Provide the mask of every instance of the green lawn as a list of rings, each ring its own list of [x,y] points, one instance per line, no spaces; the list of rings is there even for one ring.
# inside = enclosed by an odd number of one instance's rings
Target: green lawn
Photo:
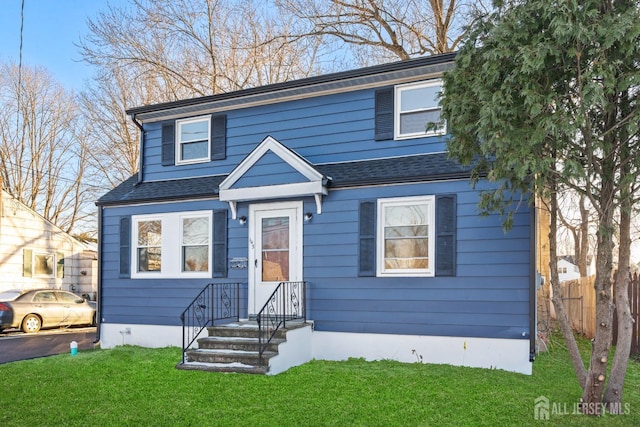
[[[344,362],[314,361],[276,376],[261,376],[176,370],[174,366],[180,358],[180,348],[152,349],[126,346],[108,350],[81,351],[75,357],[68,354],[0,365],[0,426],[118,426],[123,425],[166,426],[428,426],[593,425],[640,426],[640,363],[631,361],[623,394],[630,414],[621,416],[608,415],[599,420],[573,413],[573,405],[582,396],[563,345],[557,338],[549,352],[538,356],[534,364],[534,374],[529,376],[493,370],[422,364],[404,364],[390,361],[370,362],[351,360]],[[534,400],[540,396],[548,397],[550,404],[550,421],[534,420]]]

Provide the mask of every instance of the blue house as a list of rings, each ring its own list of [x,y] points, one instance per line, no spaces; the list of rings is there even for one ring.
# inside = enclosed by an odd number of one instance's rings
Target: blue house
[[[478,216],[479,190],[491,188],[488,182],[470,186],[470,169],[447,158],[446,125],[429,129],[425,124],[440,122],[439,96],[442,74],[453,66],[455,54],[442,54],[216,95],[129,109],[127,113],[141,130],[141,171],[99,199],[100,237],[100,339],[104,349],[125,343],[151,347],[182,346],[185,355],[178,368],[277,373],[312,359],[343,360],[352,357],[497,368],[530,375],[535,348],[535,210],[524,206],[517,212],[513,228],[505,234],[499,216]]]

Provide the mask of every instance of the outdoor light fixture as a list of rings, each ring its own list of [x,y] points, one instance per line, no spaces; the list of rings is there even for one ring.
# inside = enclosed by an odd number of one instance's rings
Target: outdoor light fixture
[[[313,217],[313,214],[310,212],[306,212],[304,216],[304,220],[305,222],[309,222]]]
[[[247,217],[245,216],[241,216],[239,219],[239,224],[241,225],[245,225],[247,221]]]

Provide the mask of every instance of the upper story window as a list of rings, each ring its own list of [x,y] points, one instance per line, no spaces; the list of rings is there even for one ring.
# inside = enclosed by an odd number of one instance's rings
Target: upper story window
[[[434,225],[435,209],[435,196],[431,196],[378,199],[378,276],[435,276],[434,255],[435,229]]]
[[[444,134],[446,130],[444,124],[439,124],[436,129],[428,129],[428,123],[434,123],[438,124],[441,120],[441,109],[439,105],[439,94],[442,90],[442,81],[438,80],[433,81],[414,83],[398,86],[395,87],[394,128],[394,139],[402,139]]]
[[[176,164],[204,162],[209,161],[210,157],[211,116],[193,118],[176,121],[176,133],[177,137],[176,152]]]
[[[161,132],[161,166],[185,165],[206,162],[213,160],[222,160],[226,158],[226,114],[203,116],[184,119],[166,121],[162,123]]]

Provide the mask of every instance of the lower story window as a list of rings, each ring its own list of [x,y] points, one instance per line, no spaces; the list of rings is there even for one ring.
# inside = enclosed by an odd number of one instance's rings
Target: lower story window
[[[188,272],[192,271],[207,272],[209,269],[209,217],[196,217],[182,218],[182,272]]]
[[[155,220],[141,220],[137,222],[137,258],[138,272],[161,272],[162,262],[162,222],[159,218]]]
[[[212,215],[210,211],[192,212],[173,213],[133,216],[132,218],[135,246],[132,251],[132,259],[134,267],[131,272],[133,278],[155,277],[211,277],[211,231]]]
[[[434,276],[434,243],[435,239],[434,230],[435,202],[434,196],[378,199],[378,234],[377,263],[379,276]]]
[[[23,249],[23,277],[41,278],[57,278],[59,279],[64,278],[64,254],[61,252],[52,253],[46,252],[41,249]]]
[[[53,277],[55,269],[55,256],[52,254],[46,254],[34,253],[34,262],[33,264],[34,268],[33,272],[35,276],[48,277]]]

